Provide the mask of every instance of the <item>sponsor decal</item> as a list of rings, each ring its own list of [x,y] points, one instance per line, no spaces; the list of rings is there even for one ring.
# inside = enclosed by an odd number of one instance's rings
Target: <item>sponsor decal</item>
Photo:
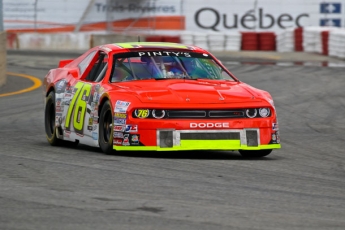
[[[65,89],[65,96],[67,94],[71,94],[73,89],[74,88],[69,85],[67,85]]]
[[[65,80],[62,80],[58,82],[57,85],[57,91],[62,91],[65,86],[66,82]]]
[[[126,127],[127,126],[121,125],[115,125],[114,128],[115,133],[116,131],[120,132],[124,132]]]
[[[88,123],[88,124],[90,127],[93,123],[93,119],[94,118],[90,117]]]
[[[64,130],[64,137],[69,138],[70,137],[70,133],[72,133],[66,130]]]
[[[122,113],[126,113],[127,110],[130,104],[130,102],[123,101],[119,100],[117,100],[115,106],[114,112]]]
[[[277,131],[273,133],[272,132],[270,144],[279,144],[280,142],[280,138],[279,131]]]
[[[148,109],[136,109],[135,112],[135,116],[138,118],[147,118],[149,115],[150,114]]]
[[[114,118],[114,124],[117,125],[122,125],[126,124],[126,119],[118,118]]]
[[[72,93],[65,93],[64,98],[71,98],[72,97]]]
[[[130,145],[139,145],[139,138],[140,140],[139,135],[135,134],[136,135],[131,135],[130,140]]]
[[[92,136],[93,140],[98,140],[98,133],[96,132],[92,132]]]
[[[122,139],[113,139],[113,145],[122,145]]]
[[[70,106],[71,99],[65,98],[64,99],[63,104],[68,106],[69,104]]]
[[[279,129],[278,123],[272,123],[272,129],[278,131],[276,130],[280,130]]]
[[[96,107],[97,103],[93,102],[92,101],[90,105],[92,109],[93,111]]]
[[[56,106],[56,111],[55,109],[56,113],[62,113],[63,111],[63,107],[59,106]]]
[[[215,123],[212,122],[208,123],[190,123],[190,128],[230,128],[229,123]]]
[[[124,134],[122,145],[123,145],[126,146],[124,145],[129,146],[130,145],[129,138],[129,134]]]
[[[277,138],[276,142],[279,143],[280,143],[280,135],[279,131],[276,131],[276,140]]]
[[[124,133],[125,132],[129,133],[138,132],[138,125],[126,125]]]
[[[61,106],[61,98],[60,98],[56,100],[56,106]]]
[[[114,132],[113,135],[114,138],[124,138],[124,136],[122,132]]]
[[[92,131],[93,129],[93,127],[89,125],[88,127],[87,125],[87,130]]]
[[[58,119],[59,126],[60,125],[61,125],[63,120],[64,120],[65,117],[61,117],[61,115]]]
[[[186,52],[180,52],[164,51],[158,51],[154,52],[153,51],[149,52],[138,52],[139,57],[144,56],[154,56],[152,57],[161,56],[168,56],[185,57],[191,57],[190,53]]]
[[[93,98],[93,102],[91,103],[95,103],[94,102],[98,101],[97,98],[98,97],[98,93],[96,92],[94,92]]]
[[[115,112],[114,117],[117,118],[121,118],[126,119],[127,118],[127,114],[125,113],[121,113]]]

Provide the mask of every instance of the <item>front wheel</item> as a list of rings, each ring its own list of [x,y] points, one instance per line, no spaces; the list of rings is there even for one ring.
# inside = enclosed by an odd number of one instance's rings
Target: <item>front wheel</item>
[[[248,158],[257,158],[264,157],[268,155],[272,152],[272,149],[267,149],[263,150],[239,150],[240,153],[243,157]]]
[[[113,119],[111,106],[109,101],[106,101],[101,110],[99,124],[99,144],[102,150],[105,154],[112,154],[114,150],[113,149]]]

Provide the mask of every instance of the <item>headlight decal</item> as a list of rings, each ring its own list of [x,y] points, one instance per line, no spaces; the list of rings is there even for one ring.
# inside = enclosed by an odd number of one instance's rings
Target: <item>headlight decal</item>
[[[136,109],[134,112],[135,117],[138,118],[145,118],[149,117],[150,113],[150,110],[148,109]]]
[[[165,110],[155,110],[155,108],[152,112],[152,116],[157,119],[165,118],[164,117],[166,113],[165,112]]]
[[[246,113],[245,111],[247,117],[252,118],[256,117],[257,115],[257,109],[246,109]]]
[[[268,117],[270,114],[270,109],[268,108],[260,108],[259,111],[260,116],[263,117]]]

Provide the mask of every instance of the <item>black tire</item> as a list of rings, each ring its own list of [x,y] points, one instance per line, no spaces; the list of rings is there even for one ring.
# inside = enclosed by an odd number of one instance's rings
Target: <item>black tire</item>
[[[46,136],[48,141],[52,146],[56,146],[61,145],[62,141],[63,140],[58,139],[57,134],[57,130],[55,124],[55,92],[53,91],[51,91],[46,98],[45,111],[45,128]]]
[[[99,124],[99,144],[102,150],[105,154],[112,154],[114,153],[113,146],[113,118],[111,106],[109,101],[106,101],[103,106],[101,110]]]
[[[272,152],[272,149],[266,149],[264,150],[239,150],[239,151],[242,156],[242,157],[249,158],[257,158],[264,157],[268,155]]]

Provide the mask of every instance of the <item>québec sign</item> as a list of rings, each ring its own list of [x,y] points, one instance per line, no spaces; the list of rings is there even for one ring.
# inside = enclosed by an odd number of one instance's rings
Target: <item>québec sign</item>
[[[242,28],[250,30],[259,29],[271,29],[276,26],[282,29],[289,27],[299,27],[303,26],[302,22],[301,22],[303,18],[308,18],[310,14],[304,13],[294,16],[288,13],[284,13],[277,15],[270,14],[265,12],[263,8],[258,8],[257,12],[250,10],[241,15],[236,13],[232,14],[221,13],[216,9],[208,7],[198,9],[194,16],[194,20],[196,24],[199,28],[212,30],[215,31],[219,31],[225,29],[232,29],[236,30]],[[207,18],[209,20],[204,20]],[[202,17],[206,15],[206,17]]]

